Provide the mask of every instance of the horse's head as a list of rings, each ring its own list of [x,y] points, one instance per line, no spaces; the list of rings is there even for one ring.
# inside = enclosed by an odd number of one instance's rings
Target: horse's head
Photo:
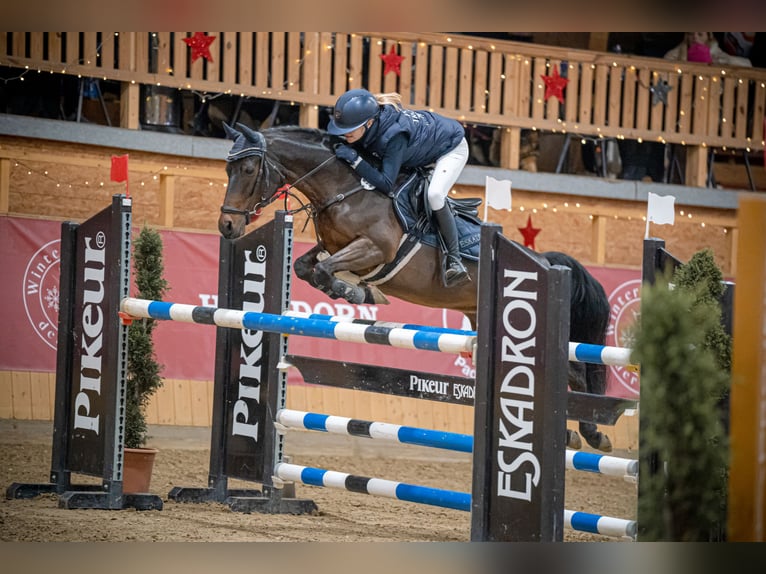
[[[266,154],[267,143],[263,134],[239,123],[233,128],[223,123],[226,134],[234,143],[226,159],[227,165],[228,184],[218,223],[219,232],[226,238],[233,239],[242,235],[253,214],[272,201],[278,190],[278,184],[270,182],[271,171],[267,165]]]

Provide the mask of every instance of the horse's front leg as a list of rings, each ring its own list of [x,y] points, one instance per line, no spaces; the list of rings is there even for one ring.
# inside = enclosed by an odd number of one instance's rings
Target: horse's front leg
[[[322,248],[318,243],[303,255],[295,260],[294,265],[294,269],[297,277],[307,282],[316,288],[320,288],[315,282],[314,269],[318,261],[318,255],[322,250]]]
[[[329,257],[315,264],[313,282],[319,285],[330,287],[330,296],[342,298],[353,304],[365,303],[367,296],[367,289],[361,286],[353,284],[338,278],[333,274],[343,271],[355,272],[369,268],[385,262],[384,253],[371,241],[365,237],[359,237]]]
[[[297,277],[307,282],[313,287],[321,291],[332,298],[338,298],[338,295],[333,292],[331,284],[321,284],[317,282],[318,278],[315,272],[315,267],[318,262],[318,255],[325,250],[318,244],[294,262],[294,267]]]

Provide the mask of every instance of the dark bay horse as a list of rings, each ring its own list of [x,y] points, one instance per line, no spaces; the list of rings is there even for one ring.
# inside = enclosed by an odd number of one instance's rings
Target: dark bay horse
[[[423,306],[452,309],[464,313],[476,329],[478,262],[463,258],[472,281],[448,289],[442,282],[441,252],[438,248],[423,243],[404,265],[377,288],[345,279],[344,272],[363,277],[395,259],[404,231],[388,195],[366,189],[354,170],[334,156],[333,145],[340,141],[322,130],[289,126],[256,131],[237,123],[236,129],[224,124],[227,134],[234,144],[227,158],[228,185],[218,223],[220,233],[231,240],[243,235],[252,215],[281,196],[294,185],[310,203],[302,207],[313,220],[318,243],[294,263],[296,275],[333,298],[343,298],[352,303],[386,303],[386,294]],[[564,265],[572,269],[570,341],[604,345],[609,319],[609,304],[602,287],[579,262],[562,252],[539,253],[551,264]],[[605,391],[606,370],[604,366],[570,362],[569,385],[574,390],[602,395]],[[595,424],[580,422],[579,430],[591,446],[602,451],[611,451],[611,444],[607,436],[599,432]],[[569,447],[579,448],[577,433],[569,433]]]

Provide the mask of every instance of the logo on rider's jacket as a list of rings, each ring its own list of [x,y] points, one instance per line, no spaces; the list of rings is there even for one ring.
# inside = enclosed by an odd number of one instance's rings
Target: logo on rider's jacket
[[[49,347],[56,350],[59,304],[60,240],[56,239],[42,246],[29,260],[23,278],[22,292],[26,314],[30,323],[37,334]]]
[[[607,332],[606,345],[611,346],[630,348],[633,343],[630,337],[630,329],[640,312],[640,294],[641,280],[635,279],[623,283],[614,289],[609,295],[610,315],[610,324]],[[612,377],[618,381],[621,386],[633,393],[639,395],[639,374],[621,366],[610,366],[609,370]]]

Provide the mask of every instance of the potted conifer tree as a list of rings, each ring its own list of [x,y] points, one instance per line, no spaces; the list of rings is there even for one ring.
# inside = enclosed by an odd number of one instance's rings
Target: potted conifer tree
[[[157,324],[152,318],[133,319],[128,328],[128,356],[127,367],[123,487],[123,493],[148,492],[156,449],[145,447],[148,435],[145,411],[152,396],[163,384],[160,374],[163,366],[157,362],[152,334]],[[144,226],[134,242],[133,255],[137,299],[162,300],[168,288],[167,282],[164,278],[163,247],[159,232]]]

